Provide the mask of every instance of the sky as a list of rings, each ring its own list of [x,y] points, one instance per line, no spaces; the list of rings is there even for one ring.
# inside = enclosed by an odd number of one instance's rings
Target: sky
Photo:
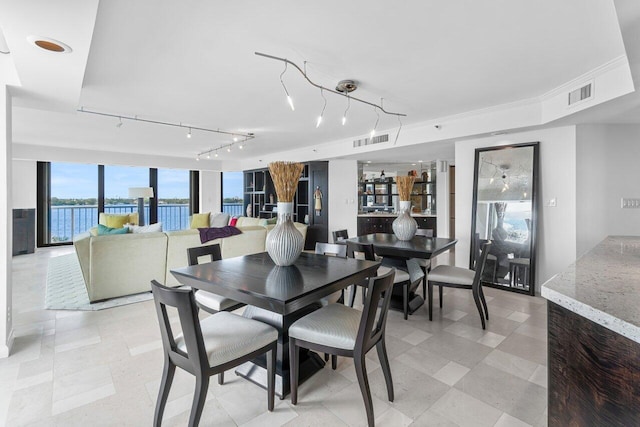
[[[51,163],[51,196],[59,198],[97,198],[98,184],[98,165],[67,163]],[[128,187],[148,187],[149,168],[141,167],[112,166],[106,165],[105,170],[105,198],[128,198]],[[158,198],[189,198],[189,171],[173,169],[158,169]],[[243,172],[225,172],[223,176],[223,198],[237,197],[242,198],[243,194]]]

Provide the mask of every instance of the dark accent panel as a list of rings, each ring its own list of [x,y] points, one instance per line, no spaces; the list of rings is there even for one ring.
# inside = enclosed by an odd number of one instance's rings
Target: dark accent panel
[[[395,216],[368,216],[363,217],[358,217],[358,235],[360,236],[377,233],[383,233],[392,234],[393,232],[392,226],[393,222],[396,218]],[[414,217],[419,229],[432,229],[436,238],[437,235],[437,219],[434,217]]]
[[[37,162],[37,199],[36,203],[37,215],[37,246],[40,247],[48,246],[50,242],[50,224],[49,211],[50,189],[50,162]]]
[[[149,185],[152,189],[153,187],[154,197],[150,198],[149,205],[149,213],[148,224],[153,224],[158,222],[158,172],[157,168],[149,168]]]
[[[13,256],[18,255],[34,253],[35,239],[35,209],[13,209]]]
[[[98,165],[98,212],[100,213],[104,212],[105,206],[104,187],[105,189],[105,176],[104,165]]]
[[[549,357],[548,422],[549,427],[560,426],[640,426],[640,344],[629,339],[570,311],[552,302],[548,302],[548,353]]]
[[[199,171],[191,170],[189,175],[190,183],[190,198],[189,211],[190,215],[192,215],[199,212],[200,201],[199,200],[199,195],[200,191],[199,186]]]
[[[305,245],[305,249],[310,250],[315,249],[315,242],[321,242],[328,243],[328,206],[330,198],[328,188],[328,162],[320,161],[322,162],[309,162],[309,189],[308,193],[309,219],[309,223]],[[319,186],[322,193],[322,209],[318,217],[314,209],[315,202],[314,197],[315,188]],[[297,221],[302,222],[304,218],[298,218]]]

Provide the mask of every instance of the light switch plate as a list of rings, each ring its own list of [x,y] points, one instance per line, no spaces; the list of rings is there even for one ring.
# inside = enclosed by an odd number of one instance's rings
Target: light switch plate
[[[636,198],[622,198],[621,201],[621,208],[626,209],[640,209],[640,199]]]

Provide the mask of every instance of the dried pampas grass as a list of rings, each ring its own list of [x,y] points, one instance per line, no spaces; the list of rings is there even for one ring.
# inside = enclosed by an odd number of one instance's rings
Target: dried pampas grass
[[[276,190],[277,198],[279,202],[292,202],[297,189],[297,185],[303,169],[304,165],[300,163],[279,161],[277,162],[273,162],[268,165],[271,176]]]
[[[412,191],[415,180],[415,176],[397,176],[396,179],[396,184],[399,196],[401,201],[410,201],[410,195]]]

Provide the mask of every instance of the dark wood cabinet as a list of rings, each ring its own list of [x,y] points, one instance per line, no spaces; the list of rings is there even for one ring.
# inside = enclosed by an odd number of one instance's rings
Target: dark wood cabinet
[[[392,224],[396,217],[394,216],[373,215],[369,216],[358,216],[358,235],[363,235],[377,233],[393,233]],[[434,237],[437,236],[437,231],[436,227],[437,217],[413,217],[416,221],[420,229],[432,229],[434,233]]]
[[[315,249],[315,242],[328,242],[328,161],[306,162],[299,181],[294,201],[294,221],[308,224],[307,235],[305,249],[310,250]],[[268,169],[244,170],[244,214],[252,217],[269,219],[277,216],[277,197],[274,185]],[[316,188],[319,188],[321,195],[321,210],[315,211],[315,200],[314,196]],[[251,210],[250,216],[246,210],[250,204]]]

